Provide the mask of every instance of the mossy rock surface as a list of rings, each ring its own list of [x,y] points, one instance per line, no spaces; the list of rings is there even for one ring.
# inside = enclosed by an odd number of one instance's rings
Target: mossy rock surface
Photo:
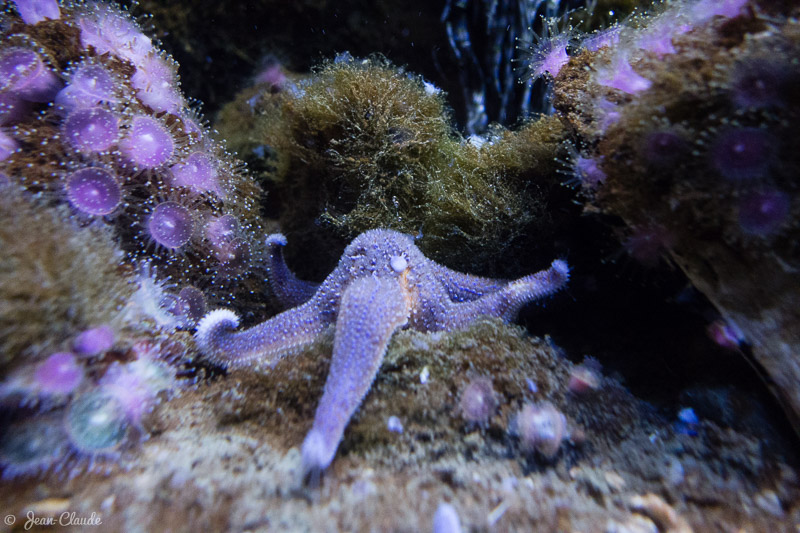
[[[554,161],[564,134],[560,121],[546,117],[523,124],[513,132],[496,126],[485,137],[464,139],[453,130],[443,94],[433,86],[379,58],[324,63],[309,78],[295,79],[286,90],[275,92],[268,87],[248,90],[222,111],[218,129],[233,141],[229,146],[256,169],[265,188],[271,193],[266,205],[289,238],[288,261],[303,275],[320,278],[330,270],[347,242],[365,230],[383,227],[418,235],[418,244],[425,253],[456,268],[486,271],[504,252],[530,238],[552,232],[552,220],[547,212],[550,189],[559,185]],[[308,260],[311,252],[318,261]]]

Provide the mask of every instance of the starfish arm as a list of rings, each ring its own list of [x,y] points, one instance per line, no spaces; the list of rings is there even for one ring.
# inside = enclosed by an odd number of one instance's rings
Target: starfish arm
[[[348,286],[343,294],[337,319],[333,353],[327,381],[315,415],[314,422],[302,445],[302,456],[305,475],[317,475],[331,463],[341,440],[346,426],[368,391],[377,373],[391,337],[395,330],[406,323],[409,315],[409,298],[397,278],[366,277],[357,279]]]
[[[291,271],[286,264],[283,255],[283,248],[287,242],[286,237],[279,233],[269,235],[266,239],[266,244],[269,251],[269,258],[268,281],[273,292],[283,307],[287,309],[298,306],[310,300],[319,287],[319,284],[298,279]]]
[[[198,324],[195,339],[201,352],[212,362],[227,368],[236,368],[265,363],[271,366],[287,354],[311,343],[331,322],[325,315],[317,312],[312,301],[284,312],[256,326],[240,332],[235,331],[239,323],[239,317],[233,312],[226,309],[219,309],[209,312]]]
[[[436,330],[451,330],[463,327],[480,316],[487,316],[498,317],[508,321],[513,319],[521,307],[527,303],[554,293],[565,286],[569,278],[569,268],[564,260],[554,260],[549,269],[510,282],[501,289],[475,300],[462,303],[458,303],[447,306],[447,312],[436,316]]]
[[[432,262],[431,263],[434,276],[440,281],[447,292],[451,301],[457,302],[472,301],[490,293],[495,292],[507,285],[510,280],[487,278],[463,273],[452,270]]]

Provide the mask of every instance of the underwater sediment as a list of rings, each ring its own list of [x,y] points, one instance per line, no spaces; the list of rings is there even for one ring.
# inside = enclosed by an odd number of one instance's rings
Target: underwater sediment
[[[509,49],[491,58],[504,74],[459,78],[479,84],[461,89],[503,94],[510,75],[535,79],[545,113],[502,124],[455,126],[480,108],[451,104],[453,63],[423,78],[391,54],[307,60],[317,67],[295,72],[280,63],[278,49],[231,102],[214,101],[216,131],[209,128],[191,99],[198,73],[181,86],[177,64],[154,38],[147,19],[105,2],[19,1],[4,4],[0,26],[0,498],[7,516],[2,530],[22,530],[34,515],[43,531],[65,519],[91,530],[380,531],[622,531],[793,530],[800,521],[797,436],[800,389],[797,256],[798,174],[796,123],[800,5],[793,1],[725,0],[670,1],[636,10],[631,1],[568,14],[546,1],[492,11],[479,3],[427,5],[417,16],[441,13],[423,44],[446,45],[481,66],[502,35],[502,17],[547,13],[557,19],[527,21],[540,35],[517,50],[529,63],[506,68]],[[326,399],[356,377],[367,386],[328,463],[310,472],[305,440],[320,424],[320,403],[334,419],[345,415]],[[269,334],[264,347],[231,335],[231,353],[271,354],[252,366],[225,363],[205,342],[208,324]],[[373,374],[336,356],[347,343],[379,355]],[[370,243],[363,233],[379,228],[406,233],[410,248]],[[292,28],[320,6],[297,3],[285,32],[270,43],[291,42]],[[536,271],[556,289],[521,297],[524,276]],[[481,43],[474,25],[447,44],[447,28],[482,19],[491,38]],[[348,28],[367,28],[366,12],[393,13],[389,5],[353,8]],[[484,108],[484,118],[529,108],[514,99],[503,112]],[[415,272],[419,251],[430,260],[430,275]],[[327,300],[321,280],[339,271]],[[511,324],[521,301],[543,300],[520,311],[519,325]],[[644,282],[627,280],[630,270],[648,277]],[[383,35],[374,47],[398,40]]]

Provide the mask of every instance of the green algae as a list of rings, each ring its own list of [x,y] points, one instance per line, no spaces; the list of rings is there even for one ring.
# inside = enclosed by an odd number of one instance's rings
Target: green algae
[[[338,258],[339,247],[367,229],[382,227],[419,235],[418,246],[437,260],[463,267],[484,268],[515,239],[549,222],[543,185],[552,183],[555,157],[562,135],[561,123],[552,117],[529,121],[513,132],[496,126],[483,138],[464,139],[453,130],[442,92],[380,58],[323,63],[308,79],[298,81],[295,87],[277,94],[266,88],[248,90],[222,111],[217,127],[235,151],[260,172],[259,179],[273,196],[269,204],[276,206],[278,222],[291,241],[319,256],[320,250],[331,254],[314,274],[318,276]],[[307,261],[298,260],[298,252],[287,249],[288,260],[302,273],[309,273]]]

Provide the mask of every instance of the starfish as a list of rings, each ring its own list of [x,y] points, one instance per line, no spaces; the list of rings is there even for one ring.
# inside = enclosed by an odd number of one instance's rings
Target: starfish
[[[498,317],[510,322],[525,303],[555,293],[568,282],[569,268],[564,260],[554,260],[549,269],[513,281],[478,277],[450,270],[425,257],[415,245],[412,236],[385,229],[376,229],[361,234],[348,245],[335,270],[320,284],[301,281],[294,276],[285,264],[281,250],[287,240],[280,234],[271,235],[266,239],[271,261],[269,279],[276,295],[289,309],[249,329],[238,331],[239,319],[231,310],[219,309],[209,312],[199,323],[195,337],[200,350],[209,360],[226,368],[236,368],[259,365],[272,367],[283,357],[313,342],[331,326],[335,326],[333,353],[323,394],[319,402],[312,425],[301,448],[304,476],[319,474],[331,464],[348,423],[371,387],[393,334],[399,328],[413,328],[421,332],[448,331],[462,328],[482,317]]]

